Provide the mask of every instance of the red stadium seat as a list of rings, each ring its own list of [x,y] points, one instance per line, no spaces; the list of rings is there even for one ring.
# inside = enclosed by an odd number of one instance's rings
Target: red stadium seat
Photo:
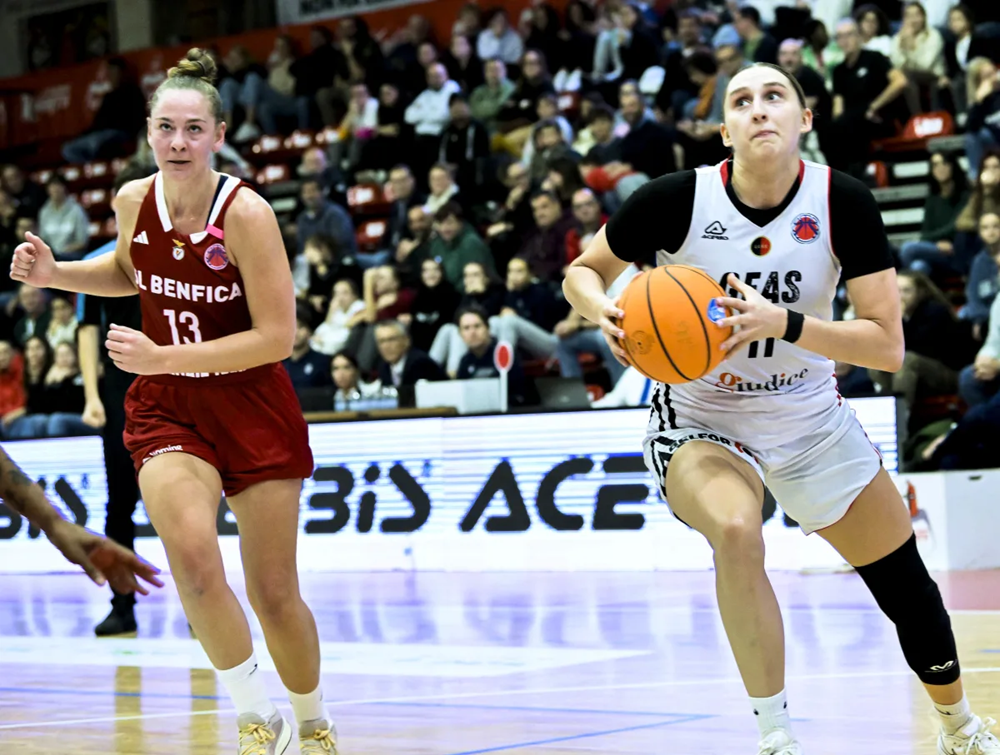
[[[51,177],[54,171],[50,169],[41,169],[30,174],[31,180],[37,184],[45,185]]]
[[[954,134],[954,123],[951,115],[946,110],[917,115],[912,117],[899,135],[873,142],[873,151],[894,152],[922,151],[927,149],[927,143],[930,139]]]
[[[101,161],[84,164],[83,172],[85,177],[89,179],[100,179],[108,176],[110,168],[109,163]]]
[[[97,237],[98,239],[101,235],[102,225],[99,221],[95,220],[91,220],[88,225],[89,235],[93,238]]]
[[[65,167],[60,170],[61,176],[69,183],[73,183],[79,181],[82,176],[82,171],[79,165],[70,165]]]
[[[378,250],[385,235],[387,228],[387,223],[385,219],[372,219],[359,224],[356,234],[356,238],[360,251],[372,252]]]
[[[888,168],[885,162],[881,161],[873,161],[868,164],[867,169],[867,175],[873,179],[875,187],[881,188],[885,188],[890,185]]]
[[[315,132],[310,131],[296,130],[284,140],[284,147],[289,150],[302,152],[315,144],[316,135]]]
[[[105,189],[98,188],[85,190],[80,194],[80,202],[84,209],[93,214],[96,214],[98,208],[105,211],[109,209],[110,205],[110,193]]]
[[[280,136],[262,135],[252,146],[251,151],[256,155],[265,155],[283,150],[283,144]]]
[[[256,179],[257,183],[262,186],[283,182],[291,180],[291,171],[288,165],[284,164],[269,164],[256,174]]]
[[[128,165],[129,161],[125,158],[119,158],[114,158],[111,162],[111,168],[113,172],[116,176],[122,172]]]
[[[347,203],[352,214],[369,216],[374,215],[389,215],[390,204],[385,195],[382,187],[376,183],[367,183],[350,187],[347,191]]]
[[[330,126],[328,126],[315,135],[315,143],[319,145],[329,144],[338,142],[340,139],[340,129]]]

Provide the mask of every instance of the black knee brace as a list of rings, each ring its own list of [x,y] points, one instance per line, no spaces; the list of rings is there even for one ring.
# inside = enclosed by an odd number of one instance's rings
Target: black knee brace
[[[946,685],[959,680],[960,672],[957,651],[949,617],[936,584],[931,578],[919,554],[915,534],[903,546],[879,561],[856,569],[868,587],[882,611],[895,624],[903,653],[906,660],[923,683],[934,685]]]

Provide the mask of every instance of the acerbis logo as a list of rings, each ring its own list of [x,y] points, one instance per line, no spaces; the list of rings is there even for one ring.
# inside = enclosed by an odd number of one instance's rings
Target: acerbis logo
[[[727,230],[719,221],[715,221],[705,228],[702,238],[704,239],[723,240],[728,240],[728,237],[725,235]]]

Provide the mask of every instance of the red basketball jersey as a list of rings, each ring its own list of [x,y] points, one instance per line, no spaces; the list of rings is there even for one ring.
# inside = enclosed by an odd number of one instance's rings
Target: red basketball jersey
[[[248,185],[237,178],[222,174],[211,208],[206,230],[189,235],[177,232],[172,225],[164,193],[162,173],[157,173],[140,208],[130,247],[130,254],[141,304],[143,332],[158,345],[175,345],[208,341],[251,329],[252,321],[240,272],[230,261],[224,244],[226,212],[240,188]],[[264,366],[236,373],[191,373],[151,376],[155,381],[194,385],[231,381],[237,373],[243,378],[251,378],[256,370],[265,370]]]

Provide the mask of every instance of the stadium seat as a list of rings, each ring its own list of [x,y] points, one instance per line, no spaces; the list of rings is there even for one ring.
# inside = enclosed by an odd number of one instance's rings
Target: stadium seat
[[[890,186],[889,173],[886,163],[882,161],[871,161],[867,167],[866,172],[871,181],[871,185],[877,188],[886,188]]]
[[[86,163],[83,169],[84,177],[88,179],[102,179],[109,176],[110,164],[105,161],[95,161],[97,162]]]
[[[53,169],[41,169],[30,174],[30,179],[37,184],[41,185],[45,185],[51,177],[53,173]]]
[[[102,215],[110,210],[110,194],[108,190],[101,188],[83,190],[80,195],[80,205],[92,215]]]
[[[287,181],[291,180],[291,170],[287,164],[269,164],[256,174],[256,182],[261,186],[265,186]]]
[[[113,172],[116,176],[124,170],[128,166],[129,162],[127,159],[118,157],[112,160],[110,164]]]
[[[356,233],[356,238],[359,250],[367,252],[373,252],[378,250],[385,235],[387,228],[387,224],[385,219],[371,219],[359,224]]]
[[[313,146],[316,140],[316,133],[311,131],[297,130],[284,139],[284,146],[286,150],[301,152]]]
[[[376,215],[385,216],[389,214],[390,204],[385,195],[382,187],[375,183],[367,183],[349,187],[347,191],[347,201],[348,207],[353,215],[371,216]]]
[[[899,152],[922,151],[926,150],[928,141],[935,138],[954,134],[954,123],[951,115],[946,110],[912,116],[902,131],[899,135],[885,139],[875,141],[872,146],[874,152]]]

